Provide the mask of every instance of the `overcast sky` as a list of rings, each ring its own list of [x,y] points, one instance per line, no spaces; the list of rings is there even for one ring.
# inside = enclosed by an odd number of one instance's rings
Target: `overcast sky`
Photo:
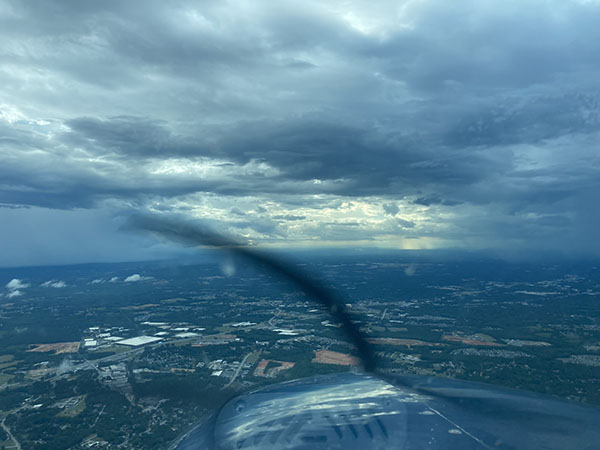
[[[590,0],[326,1],[10,1],[0,0],[0,266],[137,259],[167,255],[170,246],[118,230],[132,211],[182,214],[255,244],[490,249],[517,255],[552,252],[568,255],[600,256],[600,130],[600,2]]]

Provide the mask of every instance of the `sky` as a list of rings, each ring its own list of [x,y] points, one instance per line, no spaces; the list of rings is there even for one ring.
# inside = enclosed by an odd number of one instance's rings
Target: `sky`
[[[129,216],[138,212],[183,217],[253,245],[276,247],[355,247],[486,250],[517,257],[555,253],[567,256],[600,257],[599,225],[600,169],[600,2],[589,0],[526,0],[286,1],[26,1],[0,1],[0,266],[134,260],[169,256],[177,250],[171,244],[122,229]]]

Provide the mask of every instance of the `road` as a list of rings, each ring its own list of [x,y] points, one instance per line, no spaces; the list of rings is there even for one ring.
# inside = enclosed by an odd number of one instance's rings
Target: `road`
[[[254,352],[250,352],[245,356],[232,377],[229,382],[221,389],[224,389],[230,386],[235,380],[239,374],[247,360]]]
[[[54,381],[79,370],[83,370],[92,368],[98,371],[98,364],[102,362],[117,362],[131,358],[142,353],[147,348],[156,348],[176,342],[182,342],[186,340],[167,340],[138,347],[94,360],[90,360],[84,359],[84,361],[78,364],[73,364],[68,370],[60,371],[60,373],[55,373],[55,375],[44,380],[46,381]],[[26,382],[20,382],[18,383],[7,384],[3,385],[3,389],[7,389],[11,387],[16,387],[31,384]]]
[[[16,448],[17,450],[21,450],[21,447],[19,442],[12,434],[10,430],[6,425],[5,423],[5,419],[4,417],[0,424],[3,429],[8,436],[9,438],[15,444],[12,446],[6,446],[7,449],[12,448]]]
[[[273,322],[274,319],[280,315],[281,311],[279,310],[277,310],[273,317],[271,317],[268,321],[268,323],[270,327],[274,327],[275,326]]]
[[[142,347],[138,347],[91,361],[86,359],[82,362],[78,364],[73,364],[69,369],[50,377],[45,381],[54,381],[68,374],[79,370],[92,369],[98,370],[98,364],[101,362],[117,362],[128,359],[140,354],[147,348],[157,348],[175,342],[182,342],[182,340],[168,340],[147,345]],[[12,449],[21,450],[21,446],[18,440],[14,437],[9,428],[5,423],[5,417],[0,422],[0,426],[5,432],[14,445],[7,445],[6,449]],[[240,370],[252,353],[248,353],[245,357],[227,386],[231,384],[239,374]],[[20,382],[18,383],[6,384],[1,387],[4,389],[31,384]],[[104,410],[104,405],[96,420],[96,422]]]

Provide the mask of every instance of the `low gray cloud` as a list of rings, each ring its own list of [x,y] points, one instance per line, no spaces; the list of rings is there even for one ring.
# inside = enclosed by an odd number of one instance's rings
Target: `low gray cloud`
[[[379,246],[421,241],[423,246],[514,247],[516,252],[543,249],[600,255],[593,242],[599,218],[589,205],[600,193],[598,143],[600,139],[600,61],[596,58],[600,4],[573,0],[518,2],[466,1],[337,2],[181,2],[143,2],[6,1],[0,9],[0,32],[3,67],[0,73],[0,215],[4,253],[0,265],[31,264],[37,262],[104,260],[158,256],[169,249],[123,236],[117,223],[132,210],[174,212],[211,220],[216,227],[254,242],[332,241],[357,242],[377,241]],[[78,242],[60,242],[60,226],[72,231]],[[32,228],[27,220],[50,219],[44,230]]]
[[[391,203],[387,203],[383,204],[383,209],[386,214],[393,216],[397,215],[399,213],[400,209],[397,204]]]
[[[243,217],[246,216],[246,213],[240,210],[239,208],[235,207],[230,209],[230,214],[237,216]]]
[[[417,225],[414,222],[406,220],[399,218],[397,218],[396,221],[402,228],[413,228]]]
[[[428,206],[435,205],[439,205],[452,206],[460,204],[461,202],[454,201],[450,200],[445,200],[435,195],[427,197],[419,197],[414,200],[413,203],[419,205]]]
[[[288,214],[284,215],[277,215],[273,216],[273,219],[279,220],[292,221],[300,221],[306,219],[306,215],[299,215]]]

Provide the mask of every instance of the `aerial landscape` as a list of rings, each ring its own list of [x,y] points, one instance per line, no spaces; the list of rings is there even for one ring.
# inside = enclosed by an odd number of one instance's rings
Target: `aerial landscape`
[[[0,0],[0,450],[102,449],[139,450],[422,449],[597,449],[600,441],[600,37],[600,0],[303,0],[160,1]]]
[[[2,269],[0,275],[4,289],[0,304],[0,383],[2,446],[12,448],[17,441],[22,448],[163,448],[235,394],[273,383],[315,375],[357,369],[355,352],[327,311],[262,268],[213,256],[201,263],[175,261]],[[600,266],[511,264],[497,261],[462,260],[446,261],[421,255],[385,254],[302,255],[297,264],[299,270],[308,270],[344,294],[354,318],[375,347],[381,373],[433,375],[478,381],[540,392],[578,402],[600,405],[600,318],[597,313],[597,297],[600,293]]]

